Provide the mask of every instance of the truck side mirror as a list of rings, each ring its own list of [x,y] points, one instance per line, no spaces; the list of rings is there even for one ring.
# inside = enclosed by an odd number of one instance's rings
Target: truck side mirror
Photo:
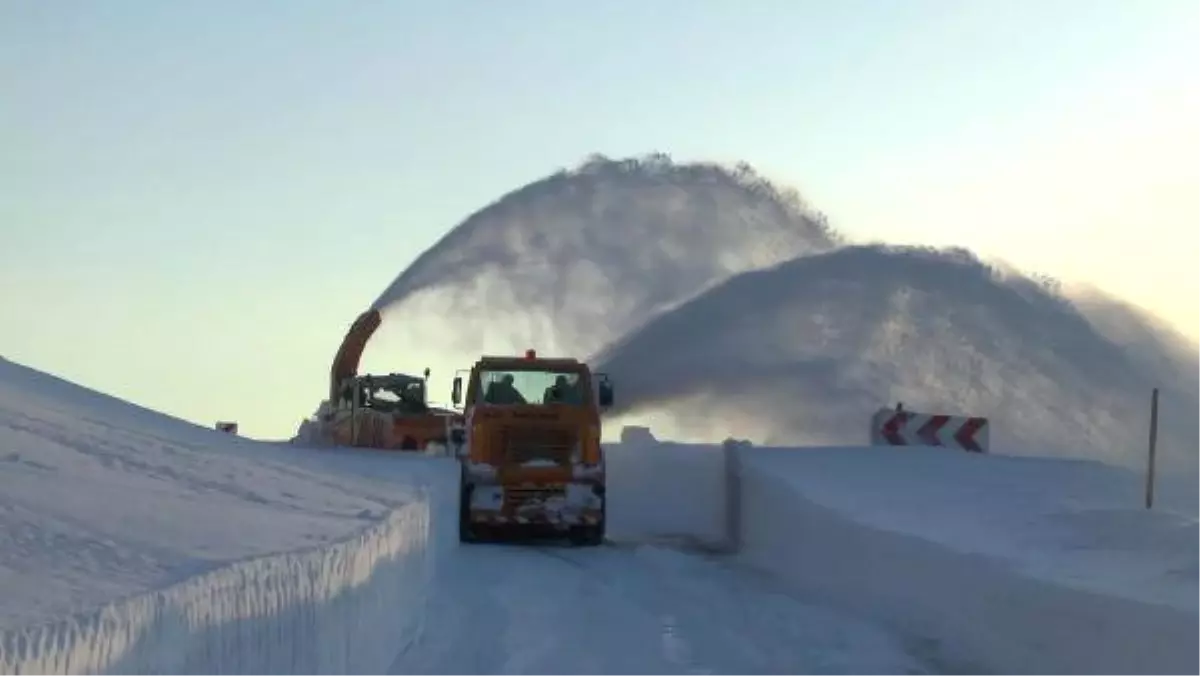
[[[453,405],[457,406],[461,403],[462,397],[462,380],[461,376],[456,376],[453,380],[451,398]]]
[[[612,406],[614,398],[612,385],[607,379],[600,381],[598,388],[598,403],[601,408],[607,408]]]

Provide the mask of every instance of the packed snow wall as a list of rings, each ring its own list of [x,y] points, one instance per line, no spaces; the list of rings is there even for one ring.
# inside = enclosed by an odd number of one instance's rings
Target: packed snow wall
[[[648,428],[627,426],[623,429],[620,444],[605,445],[608,482],[608,530],[610,539],[640,541],[653,540],[682,541],[709,547],[721,547],[726,541],[726,500],[724,458],[715,447],[657,441]]]
[[[610,533],[615,540],[671,540],[736,554],[737,562],[772,575],[805,597],[888,624],[910,637],[927,658],[953,672],[1036,673],[1197,673],[1196,530],[1190,517],[1143,513],[1133,482],[1120,469],[1089,461],[968,454],[947,449],[894,448],[759,448],[733,439],[721,445],[659,442],[647,428],[626,427],[620,444],[609,446]]]
[[[1199,620],[1196,610],[1194,540],[1179,569],[1167,573],[1191,578],[1191,586],[1181,580],[1177,603],[1155,602],[1062,583],[1048,576],[1019,571],[1011,560],[964,551],[911,533],[873,526],[848,507],[830,508],[790,481],[784,456],[808,450],[759,448],[727,443],[727,451],[736,454],[739,492],[736,538],[740,561],[777,576],[808,598],[851,610],[909,632],[951,670],[993,673],[1146,673],[1197,673]],[[1133,565],[1146,551],[1098,551],[1076,551],[1077,561],[1105,566]],[[1065,543],[1035,540],[1031,534],[1020,556],[1047,555]],[[867,503],[869,510],[883,511],[898,498],[863,494],[844,501]],[[986,538],[992,525],[972,515],[966,526]],[[1178,533],[1174,541],[1187,550],[1187,533]],[[1029,498],[1015,485],[1013,503]],[[946,503],[941,511],[953,514],[960,505]],[[1051,536],[1066,540],[1073,535],[1066,529]],[[1100,513],[1100,517],[1120,519],[1120,513]],[[1151,579],[1139,579],[1133,586],[1151,585]],[[1151,533],[1133,534],[1138,541]]]
[[[112,603],[98,611],[59,622],[0,635],[0,673],[383,673],[418,629],[435,553],[428,547],[431,510],[428,500],[404,506],[361,534],[328,547],[243,561],[187,580],[172,587]]]

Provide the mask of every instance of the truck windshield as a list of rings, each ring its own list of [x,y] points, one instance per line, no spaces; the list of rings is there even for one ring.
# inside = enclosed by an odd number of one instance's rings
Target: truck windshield
[[[362,406],[388,412],[394,411],[421,412],[427,409],[425,401],[424,382],[419,380],[376,380],[372,379],[363,384]]]
[[[512,371],[485,371],[480,372],[480,384],[485,402],[493,404],[541,404],[562,403],[576,405],[584,405],[587,401],[579,374],[568,372],[522,370]]]

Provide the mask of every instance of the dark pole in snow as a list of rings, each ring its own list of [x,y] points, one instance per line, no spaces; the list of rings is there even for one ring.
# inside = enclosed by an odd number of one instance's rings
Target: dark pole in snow
[[[1149,434],[1148,462],[1146,479],[1145,500],[1145,509],[1151,509],[1153,504],[1156,456],[1157,426],[1158,418],[1158,398],[1159,392],[1158,388],[1154,388],[1152,392],[1150,425]]]

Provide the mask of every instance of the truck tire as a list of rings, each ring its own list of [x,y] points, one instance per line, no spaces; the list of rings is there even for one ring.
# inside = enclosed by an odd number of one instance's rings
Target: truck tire
[[[606,516],[607,498],[602,501],[601,516],[599,523],[587,526],[581,526],[573,529],[569,537],[572,544],[576,546],[599,546],[603,544],[606,536]]]
[[[470,510],[470,494],[473,486],[465,482],[465,477],[460,479],[460,492],[458,520],[459,539],[460,543],[470,543],[475,542],[477,538],[469,518]]]

